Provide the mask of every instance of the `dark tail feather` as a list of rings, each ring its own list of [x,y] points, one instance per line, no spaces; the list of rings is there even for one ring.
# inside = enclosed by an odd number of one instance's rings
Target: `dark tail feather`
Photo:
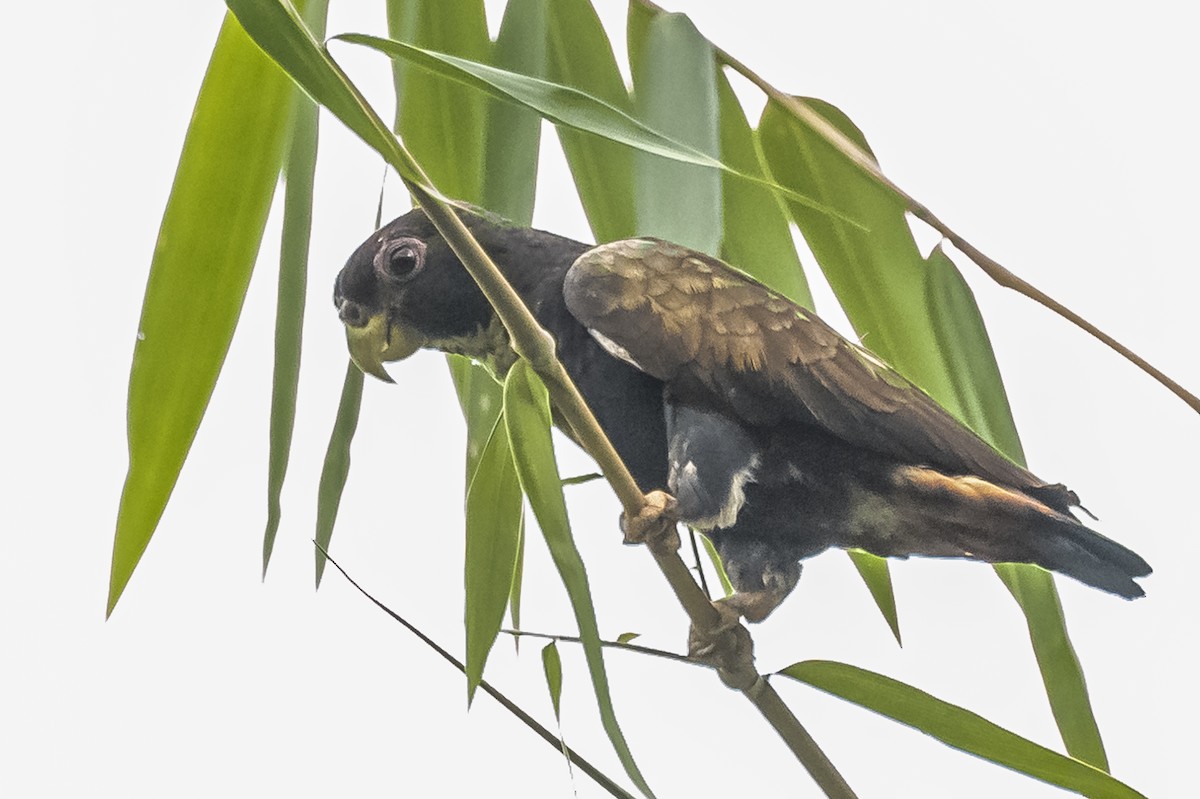
[[[1028,536],[1034,562],[1048,569],[1060,572],[1087,584],[1129,599],[1145,596],[1145,592],[1132,578],[1150,575],[1151,568],[1144,559],[1131,550],[1075,521],[1050,517],[1046,519]]]
[[[1151,568],[1138,554],[1083,525],[1072,517],[1018,490],[1005,488],[974,477],[950,477],[928,468],[908,467],[895,472],[889,504],[895,512],[884,524],[860,526],[850,544],[884,556],[964,557],[995,563],[1032,563],[1069,576],[1089,585],[1129,599],[1144,596],[1144,591],[1133,579],[1151,574]]]

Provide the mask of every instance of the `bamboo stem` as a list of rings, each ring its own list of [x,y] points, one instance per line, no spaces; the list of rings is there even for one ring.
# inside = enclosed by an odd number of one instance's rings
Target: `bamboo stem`
[[[476,281],[508,331],[515,350],[526,359],[547,385],[554,406],[561,412],[583,446],[596,461],[629,516],[636,516],[646,505],[646,499],[554,353],[554,340],[538,323],[454,211],[418,183],[403,178],[445,240]],[[831,799],[856,799],[851,790],[816,743],[754,667],[749,632],[739,623],[733,629],[720,631],[713,658],[722,664],[721,680],[741,691],[758,709]],[[696,630],[710,635],[718,633],[721,618],[676,550],[652,545],[648,548]]]
[[[554,339],[539,324],[458,216],[436,190],[419,163],[381,121],[347,77],[346,83],[370,118],[373,129],[381,135],[385,158],[398,172],[403,182],[480,288],[506,328],[515,351],[527,360],[546,385],[551,399],[612,486],[626,514],[637,517],[648,502],[556,356]],[[842,779],[832,783],[820,775],[834,768],[792,713],[779,713],[770,702],[771,713],[763,710],[760,685],[766,683],[753,667],[752,644],[748,630],[740,623],[715,639],[714,659],[723,664],[722,679],[728,685],[737,686],[760,711],[818,783],[836,788],[825,792],[833,799],[856,799]],[[719,631],[720,616],[676,551],[652,544],[648,548],[697,631],[711,636]]]
[[[1012,272],[969,242],[884,174],[876,162],[853,141],[832,125],[804,100],[781,92],[733,56],[714,46],[718,62],[731,68],[750,81],[800,121],[817,133],[875,182],[894,193],[914,216],[937,231],[980,268],[987,276],[1003,287],[1013,290],[1043,306],[1084,330],[1142,370],[1182,400],[1194,410],[1200,413],[1200,399],[1143,358],[1083,317]]]
[[[729,67],[748,80],[799,121],[819,135],[871,179],[897,196],[911,214],[940,233],[996,283],[1036,302],[1084,330],[1142,370],[1182,400],[1194,410],[1200,413],[1200,399],[1156,367],[1086,319],[1016,275],[973,245],[888,177],[870,155],[830,123],[804,100],[779,90],[731,54],[713,44],[714,52],[718,64]],[[648,0],[639,0],[644,7],[663,14],[665,9]]]

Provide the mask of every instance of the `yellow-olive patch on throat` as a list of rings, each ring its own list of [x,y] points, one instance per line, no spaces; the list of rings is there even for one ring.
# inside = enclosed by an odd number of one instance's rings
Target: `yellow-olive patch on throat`
[[[385,382],[394,382],[383,366],[384,362],[401,360],[410,356],[424,344],[424,339],[409,328],[395,324],[389,326],[387,313],[380,313],[370,318],[366,325],[360,327],[346,326],[347,344],[351,359],[360,370]]]

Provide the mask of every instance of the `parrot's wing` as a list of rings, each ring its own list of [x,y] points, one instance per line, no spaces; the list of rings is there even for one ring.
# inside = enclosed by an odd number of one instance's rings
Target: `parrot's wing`
[[[851,444],[910,464],[931,466],[950,474],[973,474],[1014,487],[1031,488],[1064,510],[1073,498],[1059,486],[1046,486],[1029,472],[1005,458],[877,356],[837,333],[819,318],[715,258],[656,239],[630,239],[599,246],[584,253],[571,267],[564,286],[565,301],[572,314],[611,352],[666,383],[670,390],[688,401],[730,413],[750,427],[793,422],[812,424]]]

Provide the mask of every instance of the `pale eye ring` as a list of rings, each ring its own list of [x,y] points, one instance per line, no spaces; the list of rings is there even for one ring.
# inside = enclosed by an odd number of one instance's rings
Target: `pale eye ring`
[[[419,271],[423,265],[425,252],[424,243],[419,240],[410,238],[404,238],[390,243],[379,251],[375,259],[376,270],[384,277],[396,281],[405,281],[409,279]]]

